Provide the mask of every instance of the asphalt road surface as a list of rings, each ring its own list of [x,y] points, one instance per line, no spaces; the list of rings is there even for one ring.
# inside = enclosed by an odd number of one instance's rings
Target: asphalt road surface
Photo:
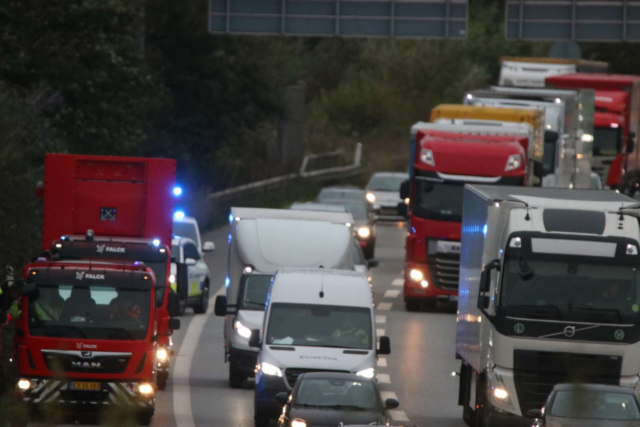
[[[400,222],[380,222],[378,226],[376,257],[381,263],[373,274],[378,335],[387,335],[391,338],[392,354],[379,360],[379,379],[384,398],[393,397],[401,401],[398,410],[392,411],[393,424],[403,426],[462,427],[461,408],[457,405],[458,379],[450,374],[459,370],[460,362],[455,360],[455,306],[439,306],[436,311],[412,313],[405,311],[402,293],[402,274],[404,259],[405,224]],[[180,426],[253,427],[253,380],[245,382],[243,390],[231,390],[228,385],[228,365],[224,363],[223,338],[223,319],[213,315],[213,302],[216,292],[223,292],[227,257],[227,228],[209,232],[205,239],[214,241],[217,249],[206,257],[211,272],[212,298],[208,314],[195,316],[190,310],[182,317],[182,328],[173,335],[176,352],[172,375],[166,390],[159,392],[153,426]]]

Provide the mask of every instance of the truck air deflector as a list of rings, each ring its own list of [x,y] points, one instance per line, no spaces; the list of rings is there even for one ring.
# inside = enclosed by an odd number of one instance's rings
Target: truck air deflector
[[[602,235],[605,229],[606,219],[604,212],[580,210],[558,209],[545,209],[543,213],[543,217],[545,229],[549,232],[555,232],[578,233]]]

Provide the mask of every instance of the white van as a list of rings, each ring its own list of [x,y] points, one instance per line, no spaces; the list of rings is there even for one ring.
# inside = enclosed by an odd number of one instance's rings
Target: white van
[[[377,355],[390,353],[390,342],[388,337],[380,337],[380,346],[378,350],[372,298],[367,279],[361,272],[318,269],[283,269],[275,275],[268,297],[262,337],[259,328],[251,331],[250,345],[259,349],[255,388],[255,421],[257,427],[267,426],[270,419],[277,419],[282,410],[282,404],[275,399],[278,392],[291,392],[299,375],[303,373],[316,371],[354,373],[370,379],[376,375]]]
[[[273,273],[284,267],[354,269],[352,250],[354,243],[353,216],[346,212],[328,212],[273,209],[235,208],[231,210],[230,221],[228,271],[226,295],[217,297],[215,304],[215,315],[225,316],[225,346],[226,360],[229,364],[229,381],[232,388],[240,388],[246,378],[253,377],[257,358],[257,349],[248,346],[251,329],[262,328],[265,304]]]

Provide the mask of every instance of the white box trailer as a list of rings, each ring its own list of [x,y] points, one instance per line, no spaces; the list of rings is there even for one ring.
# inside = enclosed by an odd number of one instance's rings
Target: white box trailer
[[[640,259],[638,250],[640,238],[636,201],[613,191],[467,185],[464,190],[459,298],[457,320],[456,354],[462,361],[459,402],[464,408],[463,417],[478,427],[516,421],[533,409],[540,409],[554,384],[577,381],[630,386],[637,386],[640,370]]]
[[[352,252],[354,243],[353,218],[350,213],[277,209],[243,208],[232,207],[230,218],[228,263],[228,272],[226,280],[226,295],[217,297],[215,311],[216,315],[225,317],[225,346],[226,360],[230,365],[229,377],[232,388],[240,387],[246,378],[253,376],[257,357],[257,349],[248,346],[251,329],[260,329],[263,323],[265,303],[272,277],[279,269],[287,267],[302,268],[322,268],[353,270]]]

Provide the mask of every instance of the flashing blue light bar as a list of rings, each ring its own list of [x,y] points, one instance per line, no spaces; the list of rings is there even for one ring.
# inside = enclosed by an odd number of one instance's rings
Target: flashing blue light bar
[[[68,240],[68,236],[64,235],[62,237],[61,235],[61,240]]]
[[[185,218],[185,213],[182,211],[176,211],[174,214],[174,219],[181,220]]]
[[[225,287],[229,287],[230,283],[230,278],[228,277],[226,277],[225,282]]]
[[[234,217],[232,213],[230,213],[228,218],[230,223],[232,223],[234,221]]]
[[[488,230],[488,226],[486,223],[483,228],[483,234],[486,235]]]
[[[178,197],[182,195],[183,193],[183,191],[181,187],[177,186],[173,188],[173,195],[176,197]]]
[[[161,242],[160,239],[156,238],[155,240],[154,238],[152,242],[154,246],[159,247]]]

